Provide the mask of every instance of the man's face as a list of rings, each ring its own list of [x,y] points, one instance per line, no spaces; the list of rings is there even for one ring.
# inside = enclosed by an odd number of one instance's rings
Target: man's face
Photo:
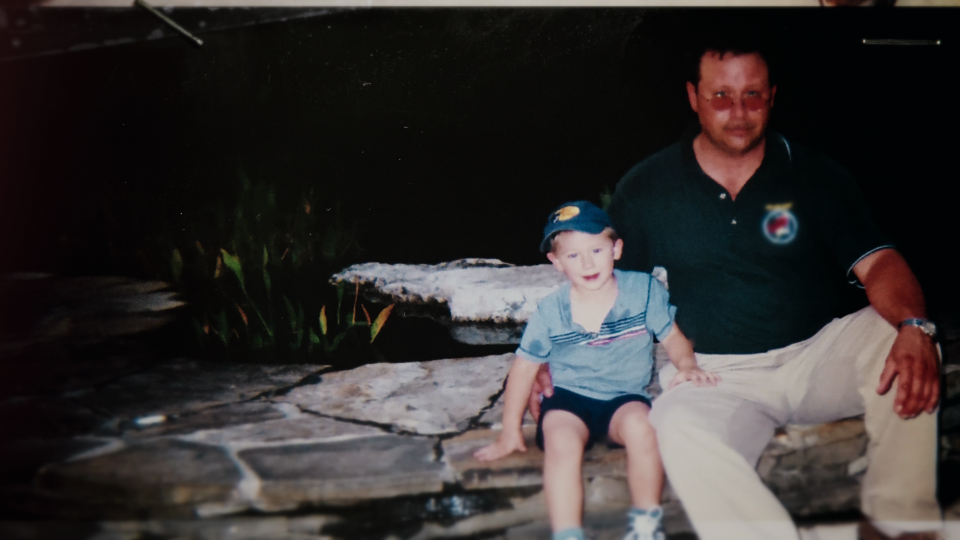
[[[717,52],[708,52],[701,58],[700,69],[701,78],[697,86],[687,82],[688,96],[692,109],[698,114],[704,139],[718,150],[731,155],[741,155],[757,147],[763,140],[767,127],[776,89],[769,84],[768,68],[762,57],[754,53],[736,56],[728,53],[722,57]]]

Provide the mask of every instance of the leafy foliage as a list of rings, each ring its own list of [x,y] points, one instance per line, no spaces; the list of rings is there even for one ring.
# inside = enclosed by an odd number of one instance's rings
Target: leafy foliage
[[[365,306],[359,303],[359,286],[353,289],[353,313],[341,317],[341,310],[346,286],[331,287],[327,282],[328,276],[340,267],[345,256],[358,249],[353,230],[340,224],[338,205],[333,204],[319,217],[314,209],[323,207],[311,191],[289,208],[280,209],[272,185],[251,182],[241,171],[239,196],[234,208],[228,213],[220,204],[211,220],[194,223],[170,251],[170,276],[178,285],[192,312],[192,326],[204,350],[233,359],[304,361],[318,360],[357,363],[383,359],[372,344],[388,318],[393,306],[382,309],[372,321]],[[335,321],[328,321],[326,305],[336,300]],[[365,319],[356,320],[358,303]],[[342,354],[336,354],[346,344],[350,344]]]

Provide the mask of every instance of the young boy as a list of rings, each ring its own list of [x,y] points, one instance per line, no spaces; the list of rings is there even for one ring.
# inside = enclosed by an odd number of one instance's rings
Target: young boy
[[[627,474],[633,507],[629,513],[630,526],[625,540],[664,540],[659,502],[664,478],[655,433],[648,420],[650,398],[645,389],[651,380],[653,337],[662,342],[678,371],[669,388],[688,380],[699,386],[716,386],[719,376],[698,369],[691,345],[673,322],[676,308],[668,303],[668,293],[660,282],[644,273],[614,270],[614,262],[621,257],[624,242],[616,237],[606,213],[588,201],[579,201],[562,205],[548,217],[541,248],[556,269],[565,274],[570,282],[540,301],[525,330],[507,382],[502,432],[496,441],[474,453],[480,461],[496,460],[515,451],[526,451],[521,429],[522,417],[540,364],[548,361],[555,390],[553,396],[543,399],[536,437],[537,445],[544,450],[544,488],[554,540],[583,540],[582,521],[583,492],[581,466],[583,452],[599,440],[627,447]]]

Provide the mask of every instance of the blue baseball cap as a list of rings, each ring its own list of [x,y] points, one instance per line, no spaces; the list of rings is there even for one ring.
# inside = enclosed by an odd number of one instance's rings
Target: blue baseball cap
[[[541,252],[546,253],[550,251],[552,236],[563,231],[577,231],[592,234],[598,234],[607,228],[612,228],[612,224],[607,213],[589,201],[575,201],[561,205],[548,216],[547,223],[544,229],[544,235],[540,248]]]

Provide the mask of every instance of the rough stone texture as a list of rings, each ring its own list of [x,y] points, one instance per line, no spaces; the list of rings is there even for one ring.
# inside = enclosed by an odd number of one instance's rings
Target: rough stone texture
[[[502,424],[504,408],[504,401],[501,396],[494,404],[494,405],[481,416],[478,424],[493,429],[502,429]],[[537,425],[528,411],[524,416],[522,421],[523,425]]]
[[[473,430],[442,442],[444,459],[455,471],[458,482],[466,489],[481,489],[538,485],[542,485],[542,467],[543,453],[536,445],[534,439],[536,430],[536,426],[525,426],[523,429],[527,451],[523,453],[516,453],[495,462],[480,462],[473,458],[473,453],[481,447],[494,441],[499,434],[499,430]],[[583,472],[585,478],[600,476],[615,477],[625,477],[625,454],[623,449],[612,450],[602,444],[597,444],[584,455]]]
[[[395,435],[384,435],[375,437],[362,437],[326,443],[287,445],[278,447],[246,450],[239,453],[239,457],[246,462],[261,480],[260,495],[262,508],[279,509],[292,509],[304,504],[348,504],[361,500],[409,494],[440,492],[448,475],[446,467],[435,459],[436,439]]]
[[[758,471],[765,482],[778,497],[787,509],[796,515],[812,515],[820,513],[859,509],[859,495],[860,491],[859,474],[866,469],[866,451],[867,439],[862,418],[854,418],[831,423],[809,426],[788,426],[777,434],[765,450],[758,464]]]
[[[89,407],[103,411],[122,419],[131,419],[145,415],[178,415],[214,406],[247,400],[263,393],[291,386],[319,370],[318,366],[308,365],[271,365],[229,364],[198,360],[178,359],[157,366],[145,372],[127,377],[94,391],[76,397],[77,401]]]
[[[397,364],[370,364],[350,371],[325,374],[321,384],[295,388],[288,394],[277,399],[329,416],[395,426],[398,430],[422,434],[453,433],[467,428],[469,424],[501,389],[513,359],[512,353],[498,356]]]
[[[525,322],[536,308],[537,301],[563,284],[564,277],[549,264],[533,266],[513,266],[494,259],[467,259],[438,265],[392,265],[372,263],[354,265],[331,277],[332,282],[360,283],[361,287],[368,286],[395,302],[408,303],[442,303],[448,305],[451,319],[464,321]]]
[[[41,472],[37,480],[38,488],[62,498],[70,498],[89,504],[97,503],[149,511],[166,507],[179,507],[210,503],[222,503],[234,498],[236,486],[242,476],[230,457],[221,448],[173,440],[161,440],[127,447],[117,451],[46,467]]]
[[[231,426],[220,429],[210,429],[199,431],[188,436],[190,441],[221,445],[244,445],[254,443],[279,443],[292,445],[307,442],[315,442],[333,439],[376,436],[383,435],[384,431],[379,428],[339,421],[313,415],[300,413],[281,418]]]
[[[139,438],[188,434],[204,430],[227,430],[235,426],[241,426],[247,424],[257,424],[285,418],[286,414],[273,403],[266,401],[257,401],[242,403],[232,403],[178,416],[168,416],[164,422],[151,426],[140,428],[130,425],[123,435],[128,438]]]
[[[469,344],[499,344],[518,343],[523,325],[536,308],[537,301],[559,287],[565,280],[551,265],[515,266],[493,259],[465,259],[436,265],[394,265],[371,263],[355,265],[332,277],[331,282],[359,283],[363,295],[370,300],[398,304],[397,314],[408,316],[420,316],[436,319],[450,329],[454,339]]]
[[[10,465],[2,471],[0,497],[9,510],[66,519],[216,516],[252,510],[271,512],[350,504],[353,513],[368,503],[409,505],[414,511],[421,500],[447,501],[459,496],[443,489],[453,483],[477,499],[500,497],[481,514],[466,513],[445,521],[427,517],[418,539],[506,533],[511,538],[546,530],[546,514],[541,500],[528,495],[542,485],[542,455],[533,442],[535,427],[529,420],[524,429],[529,451],[490,464],[474,461],[472,452],[495,439],[500,431],[484,427],[498,424],[503,410],[489,401],[499,394],[513,355],[402,364],[369,365],[350,371],[307,377],[316,366],[228,366],[178,361],[107,385],[99,403],[89,400],[101,392],[46,398],[20,398],[0,403],[0,419],[31,413],[37,427],[15,427],[16,438],[0,445],[0,460]],[[801,516],[857,509],[866,438],[861,419],[851,419],[817,426],[789,426],[779,432],[761,457],[758,471],[791,512]],[[629,502],[623,450],[611,450],[601,443],[585,455],[587,521],[597,537],[622,535],[623,510]],[[668,485],[664,497],[668,532],[690,531],[688,522]],[[948,422],[960,395],[960,370],[948,366],[942,419]],[[127,415],[115,430],[95,429],[114,436],[97,439],[79,437],[107,417],[91,412],[98,409]],[[165,413],[165,422],[136,429],[133,414]],[[319,532],[283,532],[278,521],[251,525],[275,532],[278,539]],[[169,537],[192,535],[174,529],[139,531]],[[213,525],[193,536],[227,534]],[[956,436],[944,433],[948,453]],[[429,434],[455,434],[443,442]],[[661,349],[657,351],[658,366],[667,361]],[[173,404],[167,409],[146,408],[158,403]],[[45,463],[31,485],[29,475]],[[73,419],[56,429],[57,419]],[[507,494],[515,499],[504,507]],[[261,399],[242,402],[261,393]]]
[[[9,540],[141,540],[145,539],[236,540],[334,540],[328,536],[321,536],[320,532],[325,526],[343,521],[340,517],[329,515],[313,515],[293,517],[274,516],[268,517],[242,517],[196,520],[160,520],[85,522],[0,522],[0,537]]]

